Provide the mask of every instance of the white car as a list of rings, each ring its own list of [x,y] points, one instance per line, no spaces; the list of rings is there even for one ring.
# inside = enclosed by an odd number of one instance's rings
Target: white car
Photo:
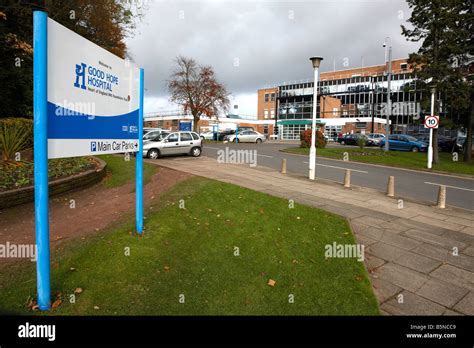
[[[264,142],[266,139],[265,135],[255,131],[251,131],[250,130],[246,131],[238,132],[237,136],[238,142],[243,142],[260,143]],[[236,142],[236,134],[230,134],[232,135],[228,135],[223,139],[231,142]]]
[[[379,145],[381,140],[385,139],[385,135],[380,133],[368,133],[370,134],[366,134],[367,138],[373,141],[374,145],[377,146]]]
[[[204,140],[213,140],[215,136],[214,135],[215,133],[211,131],[206,131],[208,132],[201,133],[199,134],[201,139]]]

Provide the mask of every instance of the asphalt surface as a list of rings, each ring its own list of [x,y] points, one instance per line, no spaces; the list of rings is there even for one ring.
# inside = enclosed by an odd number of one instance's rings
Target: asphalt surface
[[[316,177],[343,183],[345,169],[351,169],[351,184],[376,189],[382,191],[386,191],[387,180],[390,175],[395,176],[395,190],[396,196],[414,199],[428,203],[436,203],[438,191],[438,185],[447,185],[447,204],[453,206],[474,211],[474,179],[441,174],[407,170],[352,162],[339,161],[317,157],[316,164]],[[298,145],[266,143],[260,144],[221,144],[204,144],[202,155],[217,159],[219,150],[234,149],[257,150],[257,165],[280,170],[283,157],[287,159],[287,171],[308,175],[308,157],[294,154],[284,153],[279,150]]]

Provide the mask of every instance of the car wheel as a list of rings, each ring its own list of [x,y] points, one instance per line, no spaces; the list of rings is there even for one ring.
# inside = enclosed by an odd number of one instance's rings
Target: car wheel
[[[258,144],[262,143],[262,139],[258,138],[256,140],[257,145]]]
[[[418,147],[414,146],[411,148],[411,152],[419,152],[419,151]]]
[[[147,154],[147,157],[152,159],[156,159],[159,158],[160,154],[159,150],[155,149],[150,149]]]
[[[191,156],[195,157],[199,157],[201,154],[201,148],[197,147],[195,147],[191,149],[191,153],[190,151]]]

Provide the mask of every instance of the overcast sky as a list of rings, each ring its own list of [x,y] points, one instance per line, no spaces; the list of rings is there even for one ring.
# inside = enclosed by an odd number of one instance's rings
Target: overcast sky
[[[316,55],[324,57],[320,71],[336,70],[381,64],[384,62],[384,50],[382,46],[385,37],[390,37],[393,50],[393,58],[401,58],[418,49],[419,44],[407,42],[401,34],[400,24],[405,24],[410,12],[405,1],[391,0],[326,0],[304,1],[213,1],[209,0],[195,1],[168,1],[148,0],[145,17],[138,25],[135,35],[127,40],[129,53],[134,62],[145,69],[145,113],[152,112],[179,109],[170,102],[166,82],[174,68],[173,59],[179,55],[191,57],[203,65],[212,65],[220,82],[226,85],[233,98],[232,105],[238,104],[240,114],[255,116],[257,111],[257,89],[287,81],[291,81],[312,78],[312,69],[308,57]]]

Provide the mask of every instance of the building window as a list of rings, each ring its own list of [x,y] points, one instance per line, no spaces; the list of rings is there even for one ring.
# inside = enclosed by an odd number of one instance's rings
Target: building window
[[[266,92],[264,98],[265,102],[268,102],[269,100],[269,94],[267,93]]]
[[[400,69],[403,70],[407,70],[408,68],[408,64],[406,63],[401,63],[400,65]]]
[[[267,119],[268,119],[268,110],[264,110],[264,118]]]
[[[275,101],[275,93],[272,93],[271,96],[271,101]]]
[[[271,110],[270,113],[270,118],[273,119],[275,118],[275,110]]]

